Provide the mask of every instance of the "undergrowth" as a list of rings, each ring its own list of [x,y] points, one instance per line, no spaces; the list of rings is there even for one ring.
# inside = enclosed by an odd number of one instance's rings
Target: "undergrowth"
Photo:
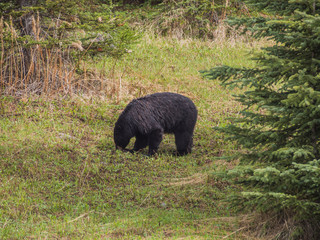
[[[223,22],[229,17],[240,16],[244,17],[259,14],[248,8],[244,2],[242,2],[231,0],[224,1],[216,0],[217,1],[205,0],[196,1],[192,0],[181,0],[177,1],[171,0],[164,0],[154,4],[149,4],[146,2],[142,5],[131,4],[125,5],[124,9],[130,12],[130,18],[129,22],[135,27],[141,28],[145,31],[149,31],[156,35],[164,36],[168,36],[180,39],[192,37],[192,38],[209,39],[214,41],[223,39],[225,41],[231,38],[236,38],[240,39],[241,37],[238,31]]]

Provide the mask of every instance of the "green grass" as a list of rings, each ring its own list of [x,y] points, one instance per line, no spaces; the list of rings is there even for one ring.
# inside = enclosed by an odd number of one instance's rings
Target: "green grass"
[[[214,177],[214,172],[231,168],[235,163],[214,158],[237,151],[236,147],[212,128],[218,125],[225,125],[228,117],[236,115],[242,107],[231,99],[234,92],[220,87],[218,83],[202,79],[198,71],[222,64],[237,66],[252,66],[248,54],[255,50],[247,44],[224,45],[194,40],[178,40],[162,38],[153,38],[146,36],[141,41],[126,58],[116,62],[109,60],[105,63],[108,70],[115,65],[111,80],[115,84],[122,82],[114,98],[87,96],[49,99],[32,97],[19,102],[13,98],[3,98],[6,114],[0,116],[0,239],[104,239],[109,238],[120,239],[183,239],[246,239],[245,233],[238,231],[240,227],[239,219],[227,202],[229,194],[240,189]],[[132,154],[116,151],[113,142],[113,126],[121,111],[132,98],[157,91],[171,91],[184,94],[192,98],[200,111],[195,133],[193,153],[183,157],[177,157],[173,154],[175,149],[173,136],[166,135],[160,147],[159,154],[154,157],[145,157],[142,153]]]

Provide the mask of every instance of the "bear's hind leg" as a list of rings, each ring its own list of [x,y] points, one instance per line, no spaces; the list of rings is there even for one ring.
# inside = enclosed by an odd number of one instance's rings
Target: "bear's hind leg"
[[[185,155],[189,153],[191,153],[192,149],[193,141],[193,133],[190,133],[186,131],[182,132],[176,132],[175,135],[175,141],[177,149],[178,155],[180,156]]]
[[[134,146],[133,151],[138,151],[144,148],[148,145],[148,138],[147,136],[139,135],[137,137],[136,135],[136,140]]]
[[[155,154],[156,153],[163,138],[163,131],[162,129],[158,129],[156,130],[155,130],[149,134],[149,150],[148,155],[151,156]]]

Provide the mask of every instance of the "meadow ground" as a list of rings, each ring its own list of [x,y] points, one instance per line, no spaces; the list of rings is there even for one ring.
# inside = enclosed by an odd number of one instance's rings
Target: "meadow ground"
[[[228,202],[228,196],[236,191],[240,191],[239,187],[215,177],[216,172],[232,168],[236,163],[218,158],[239,150],[222,135],[214,130],[213,126],[222,126],[228,123],[228,118],[238,114],[242,107],[231,98],[236,92],[223,88],[217,83],[202,78],[198,71],[225,64],[235,66],[253,66],[253,62],[249,60],[251,52],[258,51],[248,43],[237,43],[231,42],[219,43],[188,39],[156,38],[146,35],[123,59],[115,61],[110,59],[96,63],[96,68],[105,68],[109,73],[110,91],[97,96],[80,95],[68,97],[34,97],[19,99],[7,97],[1,99],[4,111],[0,116],[0,239],[199,239],[251,239],[246,228],[242,223],[245,216],[237,215]],[[116,151],[113,142],[113,126],[121,111],[131,99],[155,92],[164,91],[176,92],[190,97],[197,105],[199,116],[194,137],[194,146],[192,154],[179,158],[174,155],[175,148],[173,136],[167,135],[160,146],[159,154],[154,157],[145,157],[142,153],[132,154]]]

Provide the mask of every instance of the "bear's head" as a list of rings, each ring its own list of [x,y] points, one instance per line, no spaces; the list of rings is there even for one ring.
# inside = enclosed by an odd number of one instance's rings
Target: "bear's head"
[[[133,134],[131,129],[129,125],[124,122],[120,120],[116,122],[114,130],[114,140],[116,147],[116,149],[120,149],[125,150],[125,149],[129,143],[131,138],[133,137]]]

